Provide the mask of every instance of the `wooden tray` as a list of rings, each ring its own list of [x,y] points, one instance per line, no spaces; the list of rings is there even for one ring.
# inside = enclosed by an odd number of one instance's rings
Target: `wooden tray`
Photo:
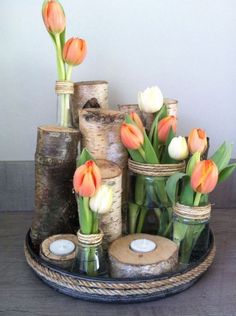
[[[63,270],[41,259],[37,253],[33,249],[29,232],[26,234],[25,247],[25,253],[26,259],[29,265],[39,277],[44,282],[59,292],[77,298],[90,301],[120,303],[128,303],[143,302],[155,300],[179,293],[192,286],[208,269],[211,265],[215,256],[215,247],[213,234],[211,232],[209,247],[206,253],[197,261],[191,264],[186,268],[179,271],[170,273],[160,276],[156,276],[139,279],[130,278],[126,279],[104,278],[81,276]]]

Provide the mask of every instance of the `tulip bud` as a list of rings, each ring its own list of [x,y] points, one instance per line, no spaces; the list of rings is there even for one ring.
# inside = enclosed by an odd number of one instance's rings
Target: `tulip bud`
[[[144,136],[140,129],[136,126],[132,124],[129,124],[123,123],[121,127],[121,138],[123,145],[129,149],[136,150],[140,148],[143,145],[144,141]]]
[[[82,39],[76,38],[70,38],[65,44],[63,50],[63,58],[66,63],[73,66],[81,64],[85,58],[87,52],[87,48],[86,41]]]
[[[183,160],[187,158],[189,154],[187,143],[185,137],[179,136],[178,137],[174,137],[171,141],[168,147],[168,152],[170,157],[176,160]]]
[[[131,118],[140,129],[143,130],[144,128],[142,121],[138,114],[135,112],[131,112],[130,115]]]
[[[207,140],[205,131],[199,128],[196,128],[192,129],[188,137],[188,145],[189,149],[192,154],[198,151],[199,152],[202,154],[204,153],[207,148]]]
[[[218,181],[218,169],[215,163],[211,160],[204,160],[197,163],[192,173],[191,178],[191,187],[192,187],[194,191],[199,192],[197,193],[207,194],[213,191]]]
[[[156,86],[154,87],[148,88],[143,91],[138,93],[138,104],[141,111],[148,113],[154,113],[160,110],[162,106],[164,101],[162,93],[158,86]]]
[[[109,211],[112,205],[113,195],[113,191],[111,187],[106,185],[101,185],[101,186],[96,192],[94,196],[90,198],[89,204],[92,211],[99,214],[103,214]]]
[[[160,142],[165,143],[168,137],[170,129],[172,128],[174,133],[176,133],[177,125],[177,120],[175,116],[166,116],[168,117],[164,117],[158,124],[158,138]]]
[[[43,5],[42,14],[44,23],[48,31],[49,32],[53,34],[58,34],[62,33],[65,29],[66,25],[65,15],[62,7],[60,3],[56,0],[49,0]]]
[[[73,182],[74,189],[76,193],[83,197],[91,197],[95,194],[96,190],[100,187],[101,183],[101,176],[100,171],[98,167],[95,163],[94,161],[90,160],[84,164],[77,168],[74,175]]]

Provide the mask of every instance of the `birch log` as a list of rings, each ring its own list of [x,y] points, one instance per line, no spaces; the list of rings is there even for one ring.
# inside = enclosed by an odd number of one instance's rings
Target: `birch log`
[[[104,109],[108,108],[108,82],[99,80],[101,81],[88,81],[78,82],[74,83],[74,93],[72,97],[72,110],[73,126],[79,128],[79,110],[87,108],[104,108]]]
[[[102,183],[107,185],[111,187],[113,191],[113,200],[111,209],[100,217],[100,227],[104,234],[104,243],[106,249],[107,245],[122,235],[122,214],[121,210],[122,204],[122,171],[120,167],[112,161],[97,159],[96,162],[100,169],[102,178]]]
[[[35,210],[31,228],[31,238],[35,247],[38,247],[43,240],[52,235],[63,233],[75,233],[78,228],[78,216],[76,200],[72,190],[72,180],[76,165],[76,161],[79,136],[79,132],[74,129],[52,126],[42,126],[38,128],[37,147],[35,157]]]

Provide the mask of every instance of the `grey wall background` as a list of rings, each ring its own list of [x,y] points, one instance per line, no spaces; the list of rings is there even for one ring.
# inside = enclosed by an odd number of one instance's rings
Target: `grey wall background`
[[[211,138],[211,148],[216,148],[224,139],[234,142],[236,135],[236,92],[236,35],[236,0],[230,0],[118,0],[61,0],[66,12],[68,24],[67,37],[78,36],[86,39],[88,43],[88,55],[86,60],[81,66],[74,69],[73,81],[101,79],[108,80],[110,85],[110,106],[125,103],[136,103],[137,92],[151,85],[159,84],[165,96],[179,99],[179,133],[187,134],[191,127],[203,127]],[[0,61],[1,74],[0,79],[0,128],[0,160],[33,160],[36,138],[36,129],[38,125],[54,123],[56,119],[56,98],[54,92],[54,83],[56,79],[54,48],[41,20],[41,0],[27,0],[10,2],[6,0],[0,0],[0,38],[1,42]],[[234,157],[236,157],[236,148],[234,148]]]

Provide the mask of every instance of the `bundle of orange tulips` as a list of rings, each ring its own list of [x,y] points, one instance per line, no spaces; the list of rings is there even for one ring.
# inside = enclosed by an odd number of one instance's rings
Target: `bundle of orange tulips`
[[[71,38],[65,42],[66,21],[65,14],[63,8],[60,3],[56,0],[45,0],[42,7],[42,15],[44,23],[49,34],[53,42],[56,52],[58,79],[60,81],[70,81],[73,66],[81,64],[84,60],[86,56],[87,52],[87,45],[85,40],[75,37]],[[58,122],[60,126],[70,127],[71,123],[70,102],[69,95],[64,94],[60,100],[58,112]]]

